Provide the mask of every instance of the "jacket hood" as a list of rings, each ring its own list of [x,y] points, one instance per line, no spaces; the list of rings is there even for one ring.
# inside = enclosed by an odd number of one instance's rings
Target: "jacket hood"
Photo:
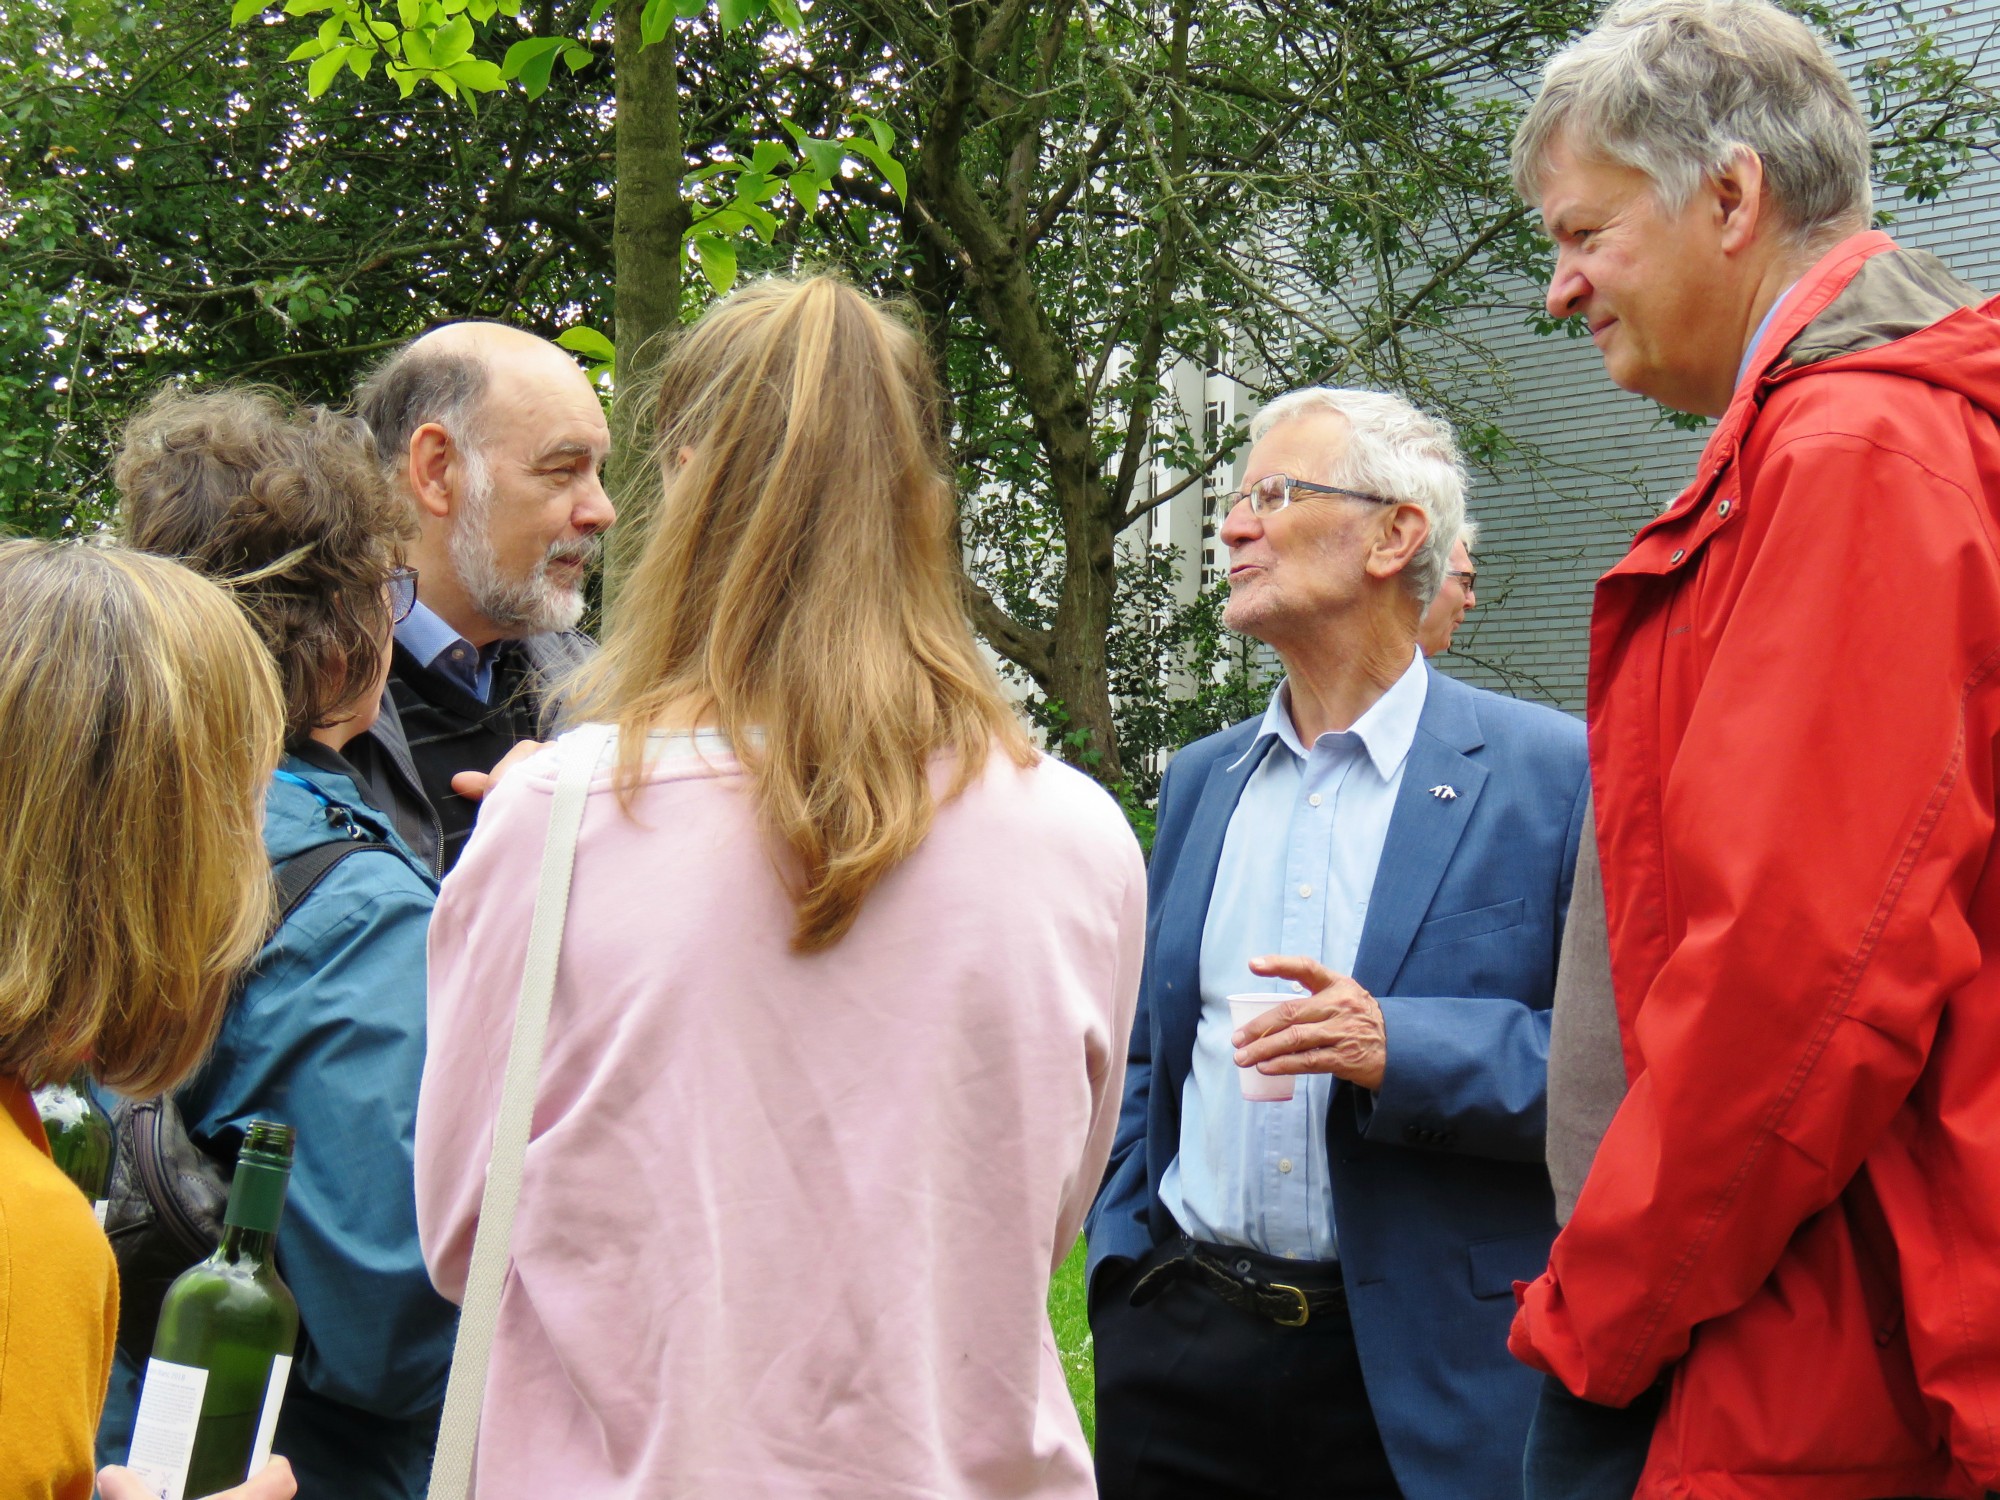
[[[353,780],[287,751],[278,767],[287,776],[274,776],[267,791],[264,835],[267,854],[273,862],[285,860],[319,844],[352,836],[344,830],[348,823],[395,847],[400,854],[434,884],[434,879],[394,830],[388,819],[369,805]],[[311,790],[288,779],[289,775],[309,784]]]
[[[1804,278],[1805,296],[1787,323],[1802,314],[1809,319],[1786,340],[1759,383],[1766,386],[1820,371],[1866,371],[1898,374],[1950,389],[1980,408],[2000,414],[2000,298],[1990,303],[1976,289],[1954,276],[1934,254],[1898,247],[1886,235],[1870,234],[1846,242]],[[1866,255],[1843,285],[1838,284],[1839,262],[1855,251]],[[1808,312],[1817,292],[1823,296],[1831,283],[1837,288],[1819,312]]]

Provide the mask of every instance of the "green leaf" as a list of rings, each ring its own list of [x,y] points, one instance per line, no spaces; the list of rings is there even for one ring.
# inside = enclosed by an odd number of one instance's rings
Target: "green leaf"
[[[327,51],[327,45],[315,37],[299,44],[285,58],[285,62],[295,62],[319,57]]]
[[[786,29],[796,35],[802,33],[804,28],[804,17],[796,0],[768,0],[770,12]]]
[[[754,146],[748,166],[749,171],[761,174],[770,174],[790,159],[790,155],[779,142],[765,140],[759,142]]]
[[[874,141],[855,138],[847,143],[848,150],[873,164],[896,193],[899,201],[907,202],[907,175],[903,166],[893,156]]]
[[[641,32],[642,46],[654,45],[664,39],[670,32],[674,17],[672,0],[646,0],[641,16]]]
[[[350,49],[344,45],[330,49],[313,62],[308,72],[307,86],[309,98],[315,99],[324,94],[344,63]]]
[[[675,11],[681,19],[693,20],[704,14],[708,7],[708,0],[675,0]]]
[[[419,23],[419,7],[415,0],[397,0],[397,12],[400,23],[405,30],[414,29]]]
[[[529,38],[510,47],[500,70],[503,77],[517,79],[530,99],[538,98],[547,90],[557,55],[567,45],[564,38]]]
[[[467,16],[459,14],[437,31],[431,46],[433,67],[445,68],[465,57],[469,52],[474,39],[474,24]]]
[[[615,359],[615,348],[611,340],[600,332],[587,326],[578,326],[566,330],[557,336],[555,342],[561,347],[583,355],[590,360],[608,363]]]
[[[505,82],[497,65],[485,59],[466,58],[449,65],[444,71],[469,91],[493,91],[501,89]]]
[[[793,172],[788,179],[788,185],[794,197],[808,215],[816,213],[820,196],[827,184],[827,180],[814,174],[808,170],[801,169]]]
[[[458,98],[458,86],[450,77],[440,73],[433,73],[431,77],[436,86],[449,97],[454,99]]]
[[[242,26],[265,9],[269,0],[237,0],[230,11],[230,25],[235,26]]]
[[[357,79],[366,79],[373,63],[374,52],[364,47],[350,47],[347,65]]]
[[[800,144],[802,154],[810,163],[815,174],[828,181],[839,175],[846,152],[845,146],[839,142],[802,138]]]
[[[573,74],[595,61],[595,54],[590,48],[579,45],[570,45],[562,54],[564,62]]]
[[[286,15],[298,17],[335,9],[332,0],[289,0],[284,8]]]
[[[865,124],[869,129],[877,144],[886,152],[892,148],[894,141],[894,131],[887,123],[875,117],[864,114],[856,114],[854,118]]]
[[[586,32],[595,27],[610,8],[613,0],[593,0],[587,19],[585,28]]]
[[[476,23],[485,24],[492,19],[497,10],[496,0],[472,0],[467,12]]]
[[[400,66],[392,65],[385,68],[385,75],[395,82],[401,99],[408,99],[416,86],[420,75],[409,69]]]
[[[734,283],[737,271],[737,251],[733,241],[706,234],[697,236],[695,241],[697,253],[704,276],[718,295],[726,294]]]
[[[765,11],[765,0],[718,0],[718,14],[724,31],[735,30],[755,19]],[[731,281],[734,275],[732,263]]]
[[[428,69],[435,66],[429,39],[422,28],[406,31],[403,38],[405,57],[408,64],[417,69]]]
[[[772,243],[780,223],[775,216],[752,201],[739,197],[732,206],[748,220],[749,225],[766,246]]]
[[[318,30],[318,36],[321,41],[331,47],[339,41],[345,28],[345,21],[343,17],[333,16],[322,22]]]

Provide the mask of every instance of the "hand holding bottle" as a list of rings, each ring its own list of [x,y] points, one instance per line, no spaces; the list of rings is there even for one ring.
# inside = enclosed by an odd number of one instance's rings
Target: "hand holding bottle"
[[[298,1489],[288,1460],[274,1456],[258,1474],[244,1483],[214,1496],[212,1500],[292,1500]],[[109,1466],[98,1474],[98,1492],[101,1500],[156,1500],[155,1494],[131,1471],[121,1466]]]

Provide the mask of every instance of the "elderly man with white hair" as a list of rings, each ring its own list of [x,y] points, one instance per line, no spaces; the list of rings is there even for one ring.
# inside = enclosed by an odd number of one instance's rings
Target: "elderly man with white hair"
[[[1367,1500],[1516,1500],[1536,1381],[1504,1351],[1513,1283],[1542,1269],[1555,1221],[1543,1156],[1548,1009],[1587,793],[1583,728],[1568,716],[1465,686],[1430,670],[1415,641],[1462,524],[1464,475],[1448,426],[1385,394],[1312,388],[1279,398],[1257,415],[1244,480],[1220,533],[1230,550],[1228,624],[1273,646],[1287,671],[1265,714],[1181,750],[1166,774],[1149,874],[1148,947],[1115,1153],[1088,1225],[1100,1491],[1107,1497],[1341,1496]]]
[[[1581,1118],[1587,1080],[1608,1075],[1629,1085],[1598,1142],[1551,1128],[1558,1182],[1587,1174],[1546,1273],[1525,1290],[1511,1347],[1548,1375],[1528,1460],[1532,1496],[1792,1500],[1971,1499],[2000,1484],[2000,876],[1994,850],[2000,720],[2000,321],[1937,261],[1871,230],[1868,131],[1841,72],[1807,26],[1764,0],[1642,0],[1613,7],[1593,31],[1553,60],[1515,142],[1515,181],[1556,245],[1548,312],[1585,321],[1615,384],[1717,421],[1689,486],[1597,586],[1589,698],[1597,855],[1578,877],[1575,950],[1599,960],[1564,968],[1549,1089],[1551,1119]]]

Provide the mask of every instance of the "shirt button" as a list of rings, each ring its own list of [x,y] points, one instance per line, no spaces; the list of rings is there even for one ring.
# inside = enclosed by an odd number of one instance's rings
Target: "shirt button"
[[[1670,557],[1670,563],[1677,564],[1685,555],[1685,549],[1675,549]]]
[[[1722,500],[1718,507],[1718,518],[1726,518],[1730,511],[1732,503],[1728,500]]]
[[[1313,892],[1313,888],[1308,884],[1301,884],[1298,889],[1299,895],[1303,898],[1308,898],[1312,896]]]
[[[1309,796],[1308,800],[1310,806],[1319,807],[1322,803],[1323,799],[1321,794],[1314,793]]]
[[[1293,1168],[1291,1159],[1281,1159],[1278,1164],[1279,1170],[1282,1174],[1290,1174]]]

